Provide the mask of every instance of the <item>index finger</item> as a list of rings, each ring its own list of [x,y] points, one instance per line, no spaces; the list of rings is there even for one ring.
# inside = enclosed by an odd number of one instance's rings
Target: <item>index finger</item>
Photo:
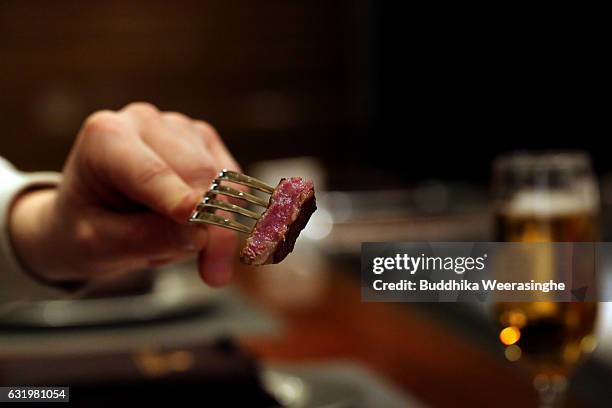
[[[123,127],[120,135],[104,131],[105,124],[95,126],[89,123],[85,156],[96,178],[106,185],[119,191],[132,200],[148,207],[181,223],[186,223],[190,213],[197,203],[198,195],[155,151],[134,134],[134,130],[129,127]]]

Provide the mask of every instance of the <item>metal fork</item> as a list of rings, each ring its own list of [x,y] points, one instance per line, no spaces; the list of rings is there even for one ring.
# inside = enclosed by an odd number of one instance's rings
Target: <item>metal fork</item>
[[[257,220],[262,215],[255,212],[235,204],[217,199],[217,195],[222,195],[243,200],[249,203],[262,207],[267,208],[269,203],[268,201],[255,195],[221,184],[222,180],[243,185],[270,194],[274,193],[275,188],[257,179],[231,170],[223,169],[213,181],[211,187],[204,195],[202,200],[197,206],[191,215],[189,222],[195,224],[210,224],[238,231],[247,234],[251,233],[252,228],[231,219],[215,214],[216,209],[239,214],[243,216]]]

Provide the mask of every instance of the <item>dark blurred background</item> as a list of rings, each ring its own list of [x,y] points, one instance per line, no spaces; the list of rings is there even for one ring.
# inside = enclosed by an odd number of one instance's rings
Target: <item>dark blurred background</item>
[[[42,1],[5,1],[0,6],[0,89],[2,95],[0,109],[3,133],[0,152],[25,169],[60,168],[81,123],[88,113],[100,109],[119,109],[129,101],[142,100],[152,102],[164,110],[180,111],[214,124],[239,159],[247,164],[253,160],[292,155],[323,155],[331,160],[340,152],[361,148],[358,142],[345,146],[335,137],[363,127],[367,113],[365,105],[369,76],[364,71],[368,58],[359,47],[372,41],[367,4],[320,1],[297,2],[289,1],[252,2],[248,1],[136,1],[127,3],[123,1],[62,1],[50,3]]]
[[[292,256],[276,269],[242,270],[236,274],[237,283],[227,292],[209,289],[200,283],[191,264],[160,272],[150,293],[159,310],[126,295],[123,304],[111,297],[90,304],[77,302],[50,315],[46,303],[32,305],[43,325],[23,328],[23,318],[0,321],[0,379],[4,382],[86,384],[86,395],[107,398],[108,389],[138,398],[163,384],[172,387],[174,375],[180,380],[199,381],[192,391],[199,398],[216,389],[222,400],[245,388],[261,370],[254,362],[295,364],[347,361],[361,363],[431,406],[524,406],[536,404],[529,378],[503,358],[495,330],[486,323],[484,313],[458,304],[421,306],[361,302],[359,254],[362,241],[475,241],[491,239],[491,209],[488,188],[492,158],[502,152],[520,149],[584,149],[591,154],[602,185],[604,239],[612,235],[612,179],[612,162],[607,149],[610,83],[609,43],[604,12],[570,8],[503,5],[501,9],[473,6],[408,6],[399,2],[364,0],[246,1],[1,0],[0,5],[0,154],[24,170],[60,170],[84,119],[98,109],[119,109],[133,101],[149,101],[163,110],[179,111],[215,125],[232,152],[250,174],[268,181],[289,173],[326,180],[317,184],[320,207]],[[612,345],[603,336],[600,357],[589,361],[572,382],[570,406],[609,406]],[[366,389],[379,407],[381,392],[370,393],[375,377],[348,366],[337,384],[351,383],[350,396]],[[330,395],[328,373],[340,372],[335,365],[297,372]],[[612,329],[611,309],[602,304],[601,316]],[[208,344],[229,333],[232,341]],[[272,159],[290,158],[289,165]],[[277,333],[276,319],[285,330]],[[297,160],[308,155],[318,160]]]
[[[237,158],[247,166],[256,160],[309,154],[321,158],[329,170],[331,189],[357,188],[364,183],[392,187],[423,178],[436,178],[488,182],[491,156],[503,151],[528,148],[580,148],[590,150],[599,172],[612,168],[604,144],[610,129],[604,115],[610,84],[604,73],[610,70],[599,24],[578,14],[570,21],[562,10],[494,10],[441,8],[426,10],[370,0],[346,1],[114,1],[4,1],[0,5],[0,111],[1,125],[0,153],[23,169],[60,169],[82,120],[97,109],[118,109],[130,101],[146,100],[165,110],[175,110],[206,120],[216,126]]]

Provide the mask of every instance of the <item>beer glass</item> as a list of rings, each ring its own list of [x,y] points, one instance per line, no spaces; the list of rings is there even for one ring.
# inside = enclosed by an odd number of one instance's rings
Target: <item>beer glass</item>
[[[580,152],[546,152],[542,153],[518,153],[502,156],[496,159],[493,166],[493,188],[496,200],[495,229],[497,241],[526,242],[591,242],[599,240],[598,226],[599,196],[597,185],[588,155]],[[506,358],[511,361],[524,361],[534,379],[534,385],[539,394],[542,407],[558,406],[562,404],[568,377],[584,355],[595,348],[595,340],[592,334],[597,310],[597,302],[565,302],[539,301],[535,302],[499,302],[494,304],[493,313],[500,328],[499,338],[505,348]],[[554,275],[554,269],[543,272]]]

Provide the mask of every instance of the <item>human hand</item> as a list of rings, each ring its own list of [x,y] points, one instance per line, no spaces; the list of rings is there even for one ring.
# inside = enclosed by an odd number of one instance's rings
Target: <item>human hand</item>
[[[230,281],[237,237],[233,232],[213,226],[197,227],[185,225],[190,213],[221,168],[242,171],[216,132],[210,125],[175,112],[161,112],[148,103],[133,103],[118,111],[100,111],[93,114],[84,122],[63,170],[63,180],[57,188],[37,190],[25,193],[16,200],[10,215],[9,225],[12,241],[18,256],[33,274],[49,282],[81,281],[167,263],[199,253],[199,270],[204,281],[213,286],[221,286]]]

